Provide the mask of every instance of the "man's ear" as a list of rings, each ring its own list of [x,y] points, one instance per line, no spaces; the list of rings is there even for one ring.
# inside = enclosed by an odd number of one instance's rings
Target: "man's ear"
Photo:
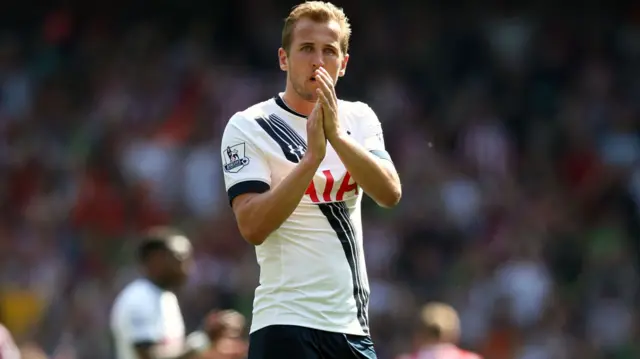
[[[350,57],[349,58],[349,54],[345,54],[340,67],[339,76],[342,77],[345,75],[348,62]]]
[[[280,69],[283,71],[288,71],[288,56],[286,50],[284,50],[281,46],[278,50],[278,56]]]

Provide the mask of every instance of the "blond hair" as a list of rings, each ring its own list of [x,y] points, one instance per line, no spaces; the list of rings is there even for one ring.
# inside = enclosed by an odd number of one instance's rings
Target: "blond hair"
[[[294,7],[286,19],[282,32],[282,47],[289,52],[293,36],[293,31],[297,22],[302,18],[307,18],[316,22],[325,23],[323,22],[335,21],[339,23],[341,31],[340,48],[343,54],[348,53],[349,41],[351,34],[351,28],[349,21],[342,8],[339,8],[330,2],[316,1],[308,1]]]
[[[449,342],[456,341],[460,332],[460,321],[457,312],[452,306],[443,303],[433,302],[425,305],[422,309],[420,315],[421,322],[423,326],[428,332],[437,337],[438,340]]]

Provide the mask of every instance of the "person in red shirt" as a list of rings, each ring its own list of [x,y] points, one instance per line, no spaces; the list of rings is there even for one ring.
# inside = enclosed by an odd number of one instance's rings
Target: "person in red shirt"
[[[397,359],[482,359],[480,355],[461,349],[456,345],[459,339],[460,333],[460,321],[457,313],[454,308],[447,304],[436,302],[425,304],[420,313],[420,319],[419,328],[416,333],[417,348],[413,353],[400,355]]]

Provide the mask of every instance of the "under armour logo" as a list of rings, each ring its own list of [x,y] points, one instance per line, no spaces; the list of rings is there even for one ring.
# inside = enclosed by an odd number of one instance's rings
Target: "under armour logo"
[[[305,151],[304,147],[299,145],[294,147],[293,145],[288,145],[290,152],[290,153],[299,157],[301,157],[304,155]]]

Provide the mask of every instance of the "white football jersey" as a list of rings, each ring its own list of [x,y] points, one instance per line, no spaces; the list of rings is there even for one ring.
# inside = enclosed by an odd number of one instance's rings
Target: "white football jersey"
[[[255,247],[260,270],[260,283],[255,293],[251,332],[270,325],[295,325],[328,331],[357,335],[369,335],[368,306],[370,293],[363,251],[361,214],[360,205],[363,193],[347,171],[337,154],[328,143],[327,153],[301,202],[289,218],[260,245]],[[287,107],[280,95],[237,113],[228,121],[222,140],[222,162],[226,187],[230,201],[243,193],[262,193],[278,185],[300,161],[306,151],[306,117]],[[339,120],[343,129],[365,148],[381,158],[390,159],[385,150],[381,124],[372,109],[366,103],[342,101],[339,102]]]
[[[115,300],[111,313],[111,329],[115,346],[116,359],[138,359],[134,347],[136,343],[153,343],[157,357],[174,357],[179,355],[184,351],[185,335],[184,321],[175,293],[161,289],[147,279],[142,278],[134,281],[125,287]]]
[[[0,359],[21,359],[21,353],[13,338],[13,337],[9,331],[4,325],[0,324]]]

